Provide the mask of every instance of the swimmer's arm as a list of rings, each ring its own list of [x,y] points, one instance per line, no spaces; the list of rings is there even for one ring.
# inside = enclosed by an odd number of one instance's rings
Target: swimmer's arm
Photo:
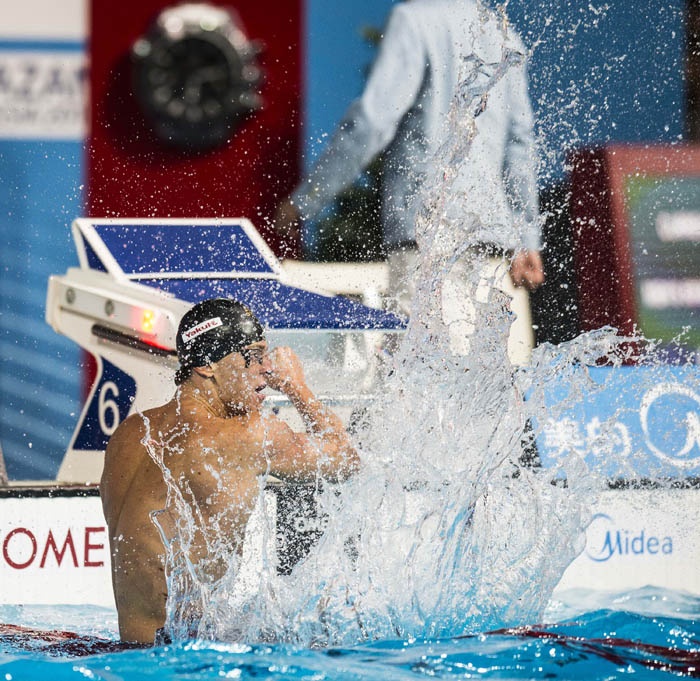
[[[139,468],[139,464],[143,455],[143,451],[139,444],[143,434],[143,420],[141,416],[133,415],[121,423],[110,439],[106,447],[104,464],[99,489],[104,513],[111,531],[118,520],[129,489]]]
[[[290,348],[278,347],[270,353],[271,368],[266,375],[268,385],[286,395],[302,418],[307,432],[333,442],[339,447],[351,448],[350,441],[341,419],[317,399],[306,383],[301,363],[295,354]]]
[[[341,419],[331,410],[322,403],[304,383],[287,392],[287,396],[301,417],[308,432],[316,435],[336,439],[339,445],[350,447],[350,441]]]
[[[275,476],[311,479],[320,474],[327,479],[342,479],[347,477],[359,467],[359,459],[340,418],[318,400],[306,383],[302,366],[297,356],[290,348],[278,347],[268,355],[270,364],[266,376],[268,386],[286,395],[301,416],[308,434],[294,433],[288,425],[277,419],[269,421],[270,437],[265,439],[271,445],[272,463],[278,470],[270,470]]]
[[[288,393],[288,397],[302,418],[309,435],[294,434],[301,443],[302,448],[306,455],[312,455],[320,473],[324,478],[333,480],[346,479],[359,469],[360,460],[341,419],[317,398],[307,386],[301,385]]]
[[[266,427],[265,448],[269,461],[269,472],[276,477],[297,482],[312,482],[319,476],[331,482],[337,482],[347,479],[359,469],[360,460],[346,433],[344,438],[317,437],[295,432],[287,424],[279,419],[275,418],[269,420]]]

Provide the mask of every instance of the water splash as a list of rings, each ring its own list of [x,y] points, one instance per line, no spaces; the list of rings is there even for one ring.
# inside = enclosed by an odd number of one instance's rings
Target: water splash
[[[253,603],[236,597],[240,562],[234,555],[228,573],[214,585],[206,586],[188,557],[198,513],[160,462],[169,491],[167,518],[175,518],[173,529],[162,531],[169,558],[169,626],[175,638],[192,635],[193,615],[200,618],[195,634],[207,638],[279,639],[303,643],[346,643],[390,637],[435,636],[461,634],[489,624],[513,624],[538,618],[562,569],[574,555],[556,546],[560,571],[551,568],[552,536],[576,537],[582,522],[571,510],[571,489],[564,493],[545,478],[519,465],[526,416],[504,347],[510,321],[507,297],[492,287],[484,287],[480,270],[486,256],[477,249],[479,217],[455,209],[452,186],[460,165],[468,162],[477,117],[487,109],[489,92],[524,55],[505,49],[500,64],[488,64],[475,58],[465,61],[465,75],[450,114],[453,135],[436,153],[433,176],[426,179],[423,206],[417,223],[420,258],[417,292],[405,340],[390,364],[381,395],[358,438],[365,453],[363,470],[338,494],[332,489],[319,496],[319,512],[330,520],[318,547],[285,578],[278,577],[272,564],[258,574]],[[475,305],[467,326],[485,328],[465,354],[455,354],[450,346],[451,331],[442,312],[442,288],[457,262],[473,287]],[[264,545],[271,529],[262,527],[258,533]]]
[[[488,255],[480,246],[484,226],[480,215],[468,212],[454,184],[460,165],[468,162],[478,117],[488,110],[490,92],[508,70],[521,62],[525,55],[504,47],[501,62],[493,64],[474,58],[464,62],[465,75],[449,116],[451,135],[437,151],[425,184],[417,227],[419,258],[411,318],[404,340],[387,365],[380,396],[355,435],[363,456],[363,470],[341,488],[319,486],[317,514],[328,520],[323,535],[308,555],[287,575],[279,575],[273,549],[276,534],[269,496],[260,486],[257,513],[248,526],[248,548],[241,557],[218,546],[214,537],[208,545],[216,561],[228,561],[224,576],[209,584],[188,556],[198,524],[197,510],[159,459],[169,491],[167,509],[156,517],[168,552],[168,627],[173,638],[292,642],[308,646],[349,644],[380,639],[454,636],[539,621],[565,568],[583,548],[583,531],[590,518],[590,508],[606,482],[574,448],[562,449],[553,467],[537,468],[527,453],[537,418],[602,389],[578,369],[603,361],[618,367],[630,360],[642,339],[619,338],[613,329],[602,329],[557,347],[539,347],[529,367],[515,370],[507,359],[506,342],[511,321],[508,298],[483,271]],[[471,303],[456,319],[444,314],[443,299],[455,275],[465,281]],[[571,374],[570,391],[554,409],[546,400],[547,387]]]

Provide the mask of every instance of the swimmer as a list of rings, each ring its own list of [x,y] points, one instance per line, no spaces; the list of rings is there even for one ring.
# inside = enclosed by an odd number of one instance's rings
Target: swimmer
[[[151,458],[147,446],[157,445],[172,478],[199,508],[203,530],[197,534],[190,558],[211,581],[221,577],[226,566],[208,556],[204,535],[223,543],[231,551],[241,555],[246,525],[258,498],[260,476],[273,475],[284,480],[307,482],[319,476],[332,482],[345,480],[359,468],[359,459],[339,418],[316,398],[306,383],[300,361],[290,348],[268,348],[261,325],[246,306],[229,299],[213,299],[197,304],[183,316],[176,338],[180,368],[175,377],[177,392],[168,403],[140,414],[132,414],[117,428],[107,447],[100,491],[110,537],[113,588],[118,612],[120,635],[123,641],[153,643],[156,631],[164,625],[167,591],[164,567],[164,545],[150,514],[165,507],[167,490],[160,467]],[[307,432],[299,433],[273,414],[261,411],[266,386],[285,394],[302,418]]]

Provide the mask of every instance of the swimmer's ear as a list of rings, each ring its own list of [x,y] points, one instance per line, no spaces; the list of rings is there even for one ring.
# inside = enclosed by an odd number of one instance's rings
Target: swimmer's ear
[[[199,375],[204,378],[211,378],[214,372],[210,365],[199,367],[194,367],[193,370],[195,372]]]

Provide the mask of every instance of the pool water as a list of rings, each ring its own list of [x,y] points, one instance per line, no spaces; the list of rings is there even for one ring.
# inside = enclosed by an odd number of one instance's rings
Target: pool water
[[[0,637],[0,680],[91,679],[108,681],[132,679],[292,679],[346,681],[358,679],[392,679],[398,681],[422,678],[459,679],[587,679],[700,677],[700,597],[651,587],[626,593],[567,592],[549,605],[544,624],[446,639],[416,640],[388,640],[339,648],[317,649],[279,645],[187,641],[171,646],[94,654],[93,641],[116,642],[116,613],[105,608],[0,606],[1,621],[44,629],[68,629],[84,636],[85,649],[4,636]]]

